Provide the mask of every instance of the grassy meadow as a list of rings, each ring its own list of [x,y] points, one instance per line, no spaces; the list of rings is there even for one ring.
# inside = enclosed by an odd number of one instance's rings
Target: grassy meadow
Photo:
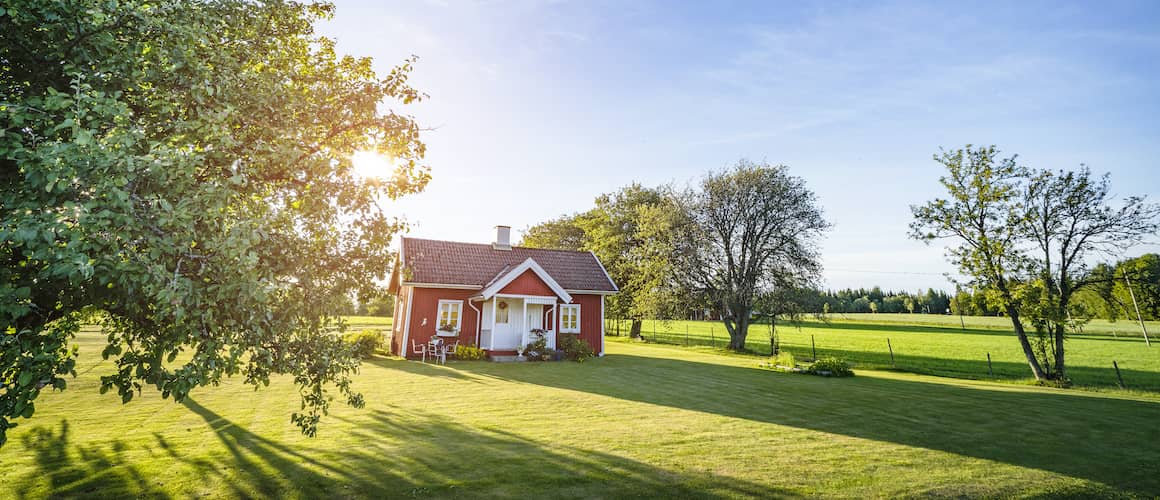
[[[839,356],[864,369],[900,370],[948,377],[1027,382],[1031,373],[1007,318],[983,317],[963,317],[964,329],[958,316],[907,314],[835,314],[828,323],[810,319],[797,326],[781,322],[777,327],[781,348],[800,358]],[[1117,362],[1127,387],[1135,390],[1160,391],[1160,341],[1147,348],[1137,323],[1094,321],[1081,333],[1071,334],[1066,344],[1069,376],[1078,387],[1100,389],[1119,386],[1112,361]],[[721,322],[696,321],[645,321],[642,332],[647,340],[670,344],[722,348],[728,339]],[[758,353],[770,353],[769,324],[751,325],[746,347]],[[1149,322],[1149,332],[1160,334],[1160,322]],[[628,335],[626,321],[621,328],[622,335]],[[988,353],[992,359],[989,372],[987,359]],[[1113,327],[1120,330],[1113,336]]]
[[[859,368],[856,378],[834,379],[779,373],[756,367],[761,358],[609,337],[606,357],[582,363],[525,363],[451,362],[441,367],[379,355],[366,361],[355,383],[369,401],[363,410],[336,405],[315,438],[302,437],[288,419],[298,407],[297,393],[286,377],[257,392],[234,381],[197,391],[181,405],[148,392],[123,407],[115,394],[98,395],[98,376],[112,368],[100,359],[101,334],[89,329],[77,338],[81,354],[77,377],[66,392],[44,394],[35,417],[10,432],[8,444],[0,450],[0,498],[64,497],[491,498],[744,497],[1153,497],[1159,494],[1160,393],[1141,391],[1075,391]],[[906,351],[924,348],[922,359],[968,363],[956,350],[983,346],[996,351],[1015,340],[997,332],[958,332],[873,328],[873,324],[846,323],[784,331],[796,352],[810,332],[839,351],[857,353],[887,334]],[[1112,340],[1114,355],[1146,350],[1141,344]],[[351,318],[352,327],[390,326],[388,320]],[[1094,339],[1073,345],[1076,360],[1084,359],[1083,349],[1103,346]],[[1154,363],[1132,377],[1158,371]]]

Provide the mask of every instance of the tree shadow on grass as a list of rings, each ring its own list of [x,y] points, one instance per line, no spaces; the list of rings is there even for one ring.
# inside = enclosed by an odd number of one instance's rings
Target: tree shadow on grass
[[[83,446],[70,444],[70,427],[67,420],[61,420],[59,432],[43,426],[35,427],[20,440],[25,449],[35,458],[37,470],[16,483],[0,487],[0,496],[7,491],[15,494],[17,498],[66,497],[84,496],[101,497],[129,497],[162,499],[169,498],[168,494],[146,479],[125,454],[127,446],[117,439],[107,446]]]
[[[1033,381],[1028,364],[1021,362],[1008,362],[992,361],[990,371],[984,354],[977,359],[953,359],[905,354],[895,351],[893,364],[889,352],[877,352],[822,348],[817,348],[818,357],[834,356],[849,360],[856,368],[893,370],[947,377],[981,380]],[[1119,386],[1116,374],[1110,359],[1105,368],[1082,365],[1067,366],[1068,375],[1075,385],[1113,388]],[[1160,391],[1160,372],[1132,369],[1121,360],[1119,368],[1127,388],[1142,391]],[[799,356],[808,357],[811,353],[809,346],[792,345],[782,348]]]
[[[20,498],[62,497],[167,498],[171,492],[183,497],[200,494],[195,490],[181,490],[191,477],[168,477],[180,483],[176,489],[164,490],[156,478],[145,479],[125,453],[146,449],[153,465],[165,464],[193,475],[193,488],[204,486],[210,495],[243,498],[396,498],[400,497],[511,498],[595,498],[662,497],[666,498],[795,497],[789,492],[709,473],[668,470],[610,454],[534,441],[510,432],[465,427],[434,415],[411,411],[373,409],[347,417],[331,416],[352,423],[348,441],[360,445],[341,447],[320,438],[292,446],[248,429],[189,398],[181,403],[203,419],[226,451],[217,455],[177,444],[163,433],[152,433],[156,447],[138,444],[136,450],[115,440],[109,444],[78,445],[71,442],[67,420],[58,432],[39,426],[24,437],[24,448],[34,456],[36,468],[8,487]],[[212,442],[201,446],[216,449]]]
[[[467,428],[431,415],[412,411],[406,414],[377,410],[363,411],[348,419],[355,441],[367,445],[338,450],[297,449],[256,434],[188,398],[184,404],[204,419],[230,453],[222,460],[183,458],[179,451],[163,445],[174,458],[194,466],[201,475],[230,483],[235,496],[280,497],[291,491],[309,498],[352,497],[388,498],[406,496],[461,497],[466,498],[529,497],[574,498],[645,496],[654,497],[715,498],[722,496],[792,496],[788,493],[724,477],[673,472],[617,456],[572,447],[548,446],[511,433]],[[405,362],[395,367],[411,369]]]
[[[446,365],[439,365],[434,363],[415,360],[407,360],[397,357],[388,358],[381,356],[373,356],[360,362],[378,367],[395,369],[418,375],[449,378],[467,381],[472,380],[461,372],[450,368],[465,363],[475,363],[474,361],[468,362],[449,360]]]
[[[1147,495],[1160,494],[1160,457],[1155,444],[1160,441],[1160,403],[1099,397],[1091,394],[1033,391],[874,377],[830,379],[684,360],[625,355],[611,355],[588,365],[582,377],[569,367],[550,371],[471,366],[462,369],[489,376],[634,401],[942,451],[1088,479],[1124,491]],[[1077,494],[1106,495],[1108,491],[1097,489]]]

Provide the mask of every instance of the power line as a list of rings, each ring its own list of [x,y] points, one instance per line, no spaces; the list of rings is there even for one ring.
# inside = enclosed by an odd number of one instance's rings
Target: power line
[[[925,272],[903,271],[864,270],[841,268],[824,268],[828,271],[852,272],[856,273],[877,274],[915,275],[932,276],[946,276],[950,275],[957,276],[965,276],[958,273],[939,273]]]

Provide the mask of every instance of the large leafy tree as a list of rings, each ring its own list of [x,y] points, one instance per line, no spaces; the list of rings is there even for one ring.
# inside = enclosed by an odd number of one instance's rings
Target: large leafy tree
[[[564,216],[537,224],[526,229],[521,240],[521,245],[529,247],[579,251],[587,250],[587,237],[583,228],[576,222],[581,215],[564,215]]]
[[[1035,378],[1044,379],[1045,375],[1025,329],[1017,290],[1020,277],[1027,265],[1027,256],[1020,246],[1019,225],[1021,221],[1017,208],[1019,196],[1019,180],[1023,171],[1014,157],[1000,158],[995,147],[978,148],[969,147],[936,155],[935,159],[947,169],[947,174],[939,179],[949,197],[936,199],[923,205],[911,207],[914,218],[911,227],[911,237],[928,242],[944,238],[955,239],[959,244],[948,249],[948,258],[967,276],[971,277],[969,285],[991,293],[993,300],[1010,318],[1017,338]]]
[[[667,236],[656,231],[667,223],[661,216],[668,212],[656,210],[672,202],[663,189],[646,187],[635,183],[617,191],[597,197],[594,208],[577,218],[577,225],[583,229],[586,237],[586,247],[599,257],[607,271],[620,288],[619,293],[609,298],[607,306],[609,314],[614,317],[630,319],[630,336],[639,337],[644,318],[665,316],[669,303],[664,300],[666,288],[662,286],[669,275],[667,253]]]
[[[668,229],[674,224],[676,211],[673,199],[664,188],[650,188],[634,183],[615,192],[598,196],[592,209],[579,214],[564,216],[532,226],[526,232],[521,244],[532,247],[592,251],[601,261],[620,291],[607,299],[607,316],[630,319],[630,336],[640,336],[643,318],[666,317],[672,313],[682,296],[675,292],[669,260],[672,234]]]
[[[1120,253],[1157,230],[1160,208],[1139,197],[1130,197],[1113,207],[1107,175],[1095,179],[1087,168],[1071,171],[1032,170],[1019,165],[1015,157],[1001,158],[995,147],[967,147],[935,156],[948,170],[940,180],[949,195],[911,208],[915,219],[911,226],[911,236],[927,242],[946,237],[958,242],[948,252],[953,263],[1008,316],[1034,376],[1039,380],[1067,381],[1064,340],[1068,324],[1081,321],[1085,312],[1078,309],[1072,299],[1082,290],[1108,281],[1104,269],[1088,269],[1087,262],[1095,253]],[[1025,324],[1035,327],[1030,336]]]
[[[784,296],[778,292],[807,287],[819,275],[821,268],[818,244],[822,235],[829,227],[814,193],[807,188],[803,179],[790,175],[786,167],[741,160],[734,167],[707,175],[700,183],[699,189],[690,189],[681,197],[684,216],[674,230],[676,245],[673,254],[678,271],[676,275],[690,291],[705,297],[719,310],[730,339],[729,348],[744,350],[752,313],[760,297],[767,294],[772,297]]]
[[[335,387],[354,406],[363,402],[348,380],[358,364],[330,331],[337,325],[334,301],[368,289],[389,268],[391,239],[401,223],[381,211],[376,201],[421,190],[428,178],[418,128],[411,118],[383,106],[416,101],[423,96],[407,84],[410,61],[383,77],[375,75],[370,60],[336,55],[332,41],[313,34],[313,23],[332,12],[330,4],[256,1],[76,1],[15,0],[0,9],[0,272],[0,441],[15,417],[31,417],[37,396],[46,388],[64,389],[77,354],[66,347],[85,313],[97,312],[109,340],[103,354],[116,368],[101,380],[101,390],[115,389],[126,402],[148,386],[179,401],[192,390],[238,374],[255,387],[267,384],[274,374],[290,374],[301,390],[304,408],[291,419],[312,435]],[[369,148],[391,156],[399,168],[385,179],[363,179],[353,173],[349,155]]]

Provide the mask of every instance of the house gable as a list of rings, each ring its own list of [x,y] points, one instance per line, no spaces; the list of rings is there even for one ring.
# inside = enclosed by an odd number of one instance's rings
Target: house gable
[[[571,295],[566,291],[532,258],[528,258],[510,271],[504,272],[497,276],[479,295],[485,300],[493,297],[526,273],[531,273],[545,285],[553,295],[568,303],[572,301]]]
[[[556,294],[544,281],[531,270],[527,270],[512,281],[506,286],[499,290],[498,294],[524,295],[555,296]]]

